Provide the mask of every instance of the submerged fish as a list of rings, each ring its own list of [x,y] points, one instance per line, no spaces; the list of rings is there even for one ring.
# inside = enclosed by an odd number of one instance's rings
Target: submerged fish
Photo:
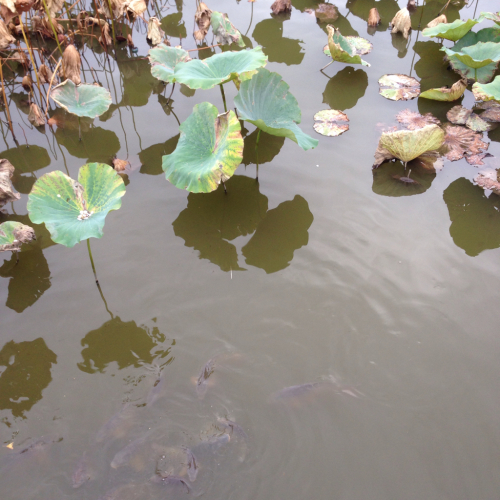
[[[208,384],[207,382],[210,376],[214,373],[216,360],[216,356],[207,362],[202,368],[196,383],[196,391],[200,400],[204,397],[206,393],[208,388]]]
[[[72,476],[72,485],[74,489],[78,488],[88,481],[92,479],[92,470],[90,469],[89,462],[85,451],[82,457],[79,462]]]
[[[139,409],[134,405],[130,403],[127,403],[116,413],[101,427],[96,436],[96,441],[100,442],[110,438],[115,439],[123,437],[127,435],[129,430],[138,422],[138,417]]]
[[[191,450],[185,447],[166,447],[162,448],[157,445],[156,451],[162,451],[156,463],[156,473],[163,478],[174,476],[185,476],[186,474],[191,482],[195,481],[198,471],[197,461]]]
[[[182,477],[176,476],[171,476],[163,477],[156,475],[151,478],[151,481],[154,483],[161,484],[167,486],[176,487],[181,488],[186,490],[186,493],[190,493],[191,489],[186,481]]]
[[[190,481],[193,482],[195,481],[198,473],[198,467],[195,455],[193,453],[190,449],[186,448],[184,448],[184,449],[186,453],[186,460],[187,474]]]
[[[121,450],[116,453],[110,465],[115,469],[127,465],[131,465],[136,469],[142,469],[144,465],[143,462],[143,455],[148,452],[146,449],[152,444],[147,442],[148,435],[136,439],[131,442]]]

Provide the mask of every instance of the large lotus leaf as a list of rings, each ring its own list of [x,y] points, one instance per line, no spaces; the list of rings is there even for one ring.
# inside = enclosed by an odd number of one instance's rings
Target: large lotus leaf
[[[262,130],[272,135],[290,138],[305,150],[318,146],[318,141],[303,132],[298,125],[301,120],[301,112],[296,99],[289,91],[289,86],[283,81],[281,76],[264,68],[260,68],[251,80],[242,81],[239,93],[234,100],[240,118],[253,124]]]
[[[210,23],[217,42],[220,44],[226,44],[237,43],[241,47],[245,47],[245,42],[243,41],[241,33],[236,29],[229,19],[226,14],[214,11],[211,15]]]
[[[189,53],[181,48],[171,47],[164,44],[161,44],[149,50],[149,58],[151,65],[151,72],[154,77],[162,81],[171,83],[175,82],[174,72],[176,65],[180,62],[185,62],[190,60]]]
[[[467,81],[464,79],[462,79],[453,84],[451,88],[446,87],[430,89],[421,93],[419,97],[440,101],[446,101],[450,102],[459,99],[464,93],[467,87]]]
[[[27,207],[31,221],[37,224],[44,223],[49,231],[54,242],[70,247],[81,241],[91,237],[102,238],[105,218],[109,211],[119,209],[121,205],[121,198],[125,193],[125,185],[121,177],[109,165],[98,163],[89,163],[80,168],[77,182],[60,171],[47,173],[37,180],[29,196]]]
[[[458,52],[462,50],[462,48],[472,46],[479,42],[500,42],[500,29],[496,28],[485,28],[476,32],[471,31],[458,41],[454,45],[451,49],[455,52]]]
[[[456,59],[458,60],[467,66],[474,69],[478,69],[493,63],[497,63],[500,59],[500,44],[493,42],[479,42],[474,45],[462,47],[461,51],[453,51],[444,47],[441,50],[445,51],[449,59]]]
[[[405,162],[409,161],[421,155],[426,152],[438,149],[444,143],[444,133],[442,129],[436,125],[432,124],[416,130],[401,130],[394,132],[387,132],[382,134],[380,141],[380,145],[391,153],[395,157]]]
[[[480,22],[481,22],[485,19],[487,19],[493,21],[498,25],[500,25],[500,12],[496,13],[486,12],[481,12],[480,16],[478,20]]]
[[[217,108],[208,102],[204,102],[195,106],[192,113],[180,126],[180,137],[175,151],[171,154],[162,157],[162,167],[168,180],[178,188],[197,193],[214,191],[220,184],[231,177],[242,160],[243,156],[243,142],[240,123],[233,111],[218,115]]]
[[[458,19],[452,23],[443,23],[431,28],[426,28],[421,32],[425,36],[443,38],[453,41],[456,41],[460,39],[470,31],[474,25],[480,22],[472,18],[465,21]]]
[[[177,81],[186,85],[192,89],[209,89],[215,86],[237,78],[239,74],[265,66],[268,57],[264,55],[260,46],[255,47],[257,48],[236,52],[233,51],[216,54],[204,60],[194,59],[188,62],[181,62],[177,64],[175,71],[174,76]]]
[[[54,88],[51,93],[51,97],[57,104],[65,109],[69,112],[81,117],[96,118],[105,112],[111,104],[111,96],[108,90],[93,84],[81,84],[77,86],[72,81],[68,79]]]
[[[342,36],[339,30],[330,25],[327,26],[328,34],[328,46],[330,51],[330,55],[334,61],[337,61],[350,64],[361,64],[369,67],[371,65],[365,61],[357,54],[357,50],[354,44],[350,43],[346,38]]]
[[[491,83],[487,84],[475,83],[472,88],[472,91],[476,100],[479,101],[487,101],[494,100],[500,102],[500,76],[497,76]]]

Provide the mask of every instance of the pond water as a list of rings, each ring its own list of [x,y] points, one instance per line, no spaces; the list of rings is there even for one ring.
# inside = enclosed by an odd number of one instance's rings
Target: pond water
[[[207,499],[331,498],[340,499],[493,499],[500,492],[499,362],[500,199],[472,183],[479,170],[465,161],[445,162],[442,172],[423,176],[417,189],[397,183],[390,175],[405,172],[401,162],[370,170],[382,127],[395,124],[395,115],[403,109],[433,114],[443,121],[452,105],[423,99],[394,102],[379,96],[378,78],[387,73],[402,73],[416,77],[424,90],[454,83],[458,77],[443,64],[439,40],[423,37],[420,30],[444,8],[445,0],[430,0],[412,15],[413,30],[408,41],[386,28],[405,0],[354,0],[336,3],[340,15],[334,24],[345,35],[359,35],[373,42],[373,51],[364,57],[372,67],[333,64],[319,72],[328,61],[322,50],[327,41],[326,26],[305,10],[317,6],[315,0],[294,0],[291,15],[271,16],[270,2],[208,2],[209,8],[226,12],[249,46],[261,45],[269,60],[267,68],[281,74],[300,104],[303,130],[320,140],[318,148],[305,152],[290,140],[261,135],[259,181],[255,182],[255,127],[245,122],[245,160],[223,189],[207,194],[190,194],[165,181],[160,157],[175,150],[180,126],[198,102],[208,101],[223,109],[220,89],[191,91],[176,84],[173,95],[150,75],[144,23],[137,22],[132,33],[139,52],[132,55],[123,42],[109,59],[101,49],[85,49],[84,77],[92,83],[91,66],[114,100],[109,112],[90,123],[82,122],[82,142],[78,141],[78,122],[51,107],[65,126],[33,130],[27,121],[26,94],[18,85],[10,93],[12,120],[24,127],[29,148],[18,125],[18,147],[3,123],[3,153],[16,168],[13,184],[22,195],[0,218],[28,223],[27,196],[35,180],[48,171],[61,170],[76,178],[79,167],[89,161],[110,162],[113,156],[130,161],[122,208],[108,215],[102,240],[92,239],[92,250],[105,302],[96,287],[85,243],[69,248],[52,243],[45,227],[36,227],[38,238],[16,258],[5,252],[0,269],[0,484],[3,499],[146,499],[203,497]],[[160,5],[158,15],[172,44],[195,49],[192,32],[195,1]],[[332,108],[347,112],[351,130],[336,138],[319,136],[312,128],[315,112]],[[499,7],[493,0],[449,3],[448,22]],[[500,168],[500,128],[483,135],[489,146],[488,167]],[[366,18],[375,5],[382,15],[382,25],[368,34]],[[238,90],[227,83],[226,98],[231,104]],[[468,89],[461,104],[470,108],[475,100]],[[178,479],[150,481],[155,474]]]

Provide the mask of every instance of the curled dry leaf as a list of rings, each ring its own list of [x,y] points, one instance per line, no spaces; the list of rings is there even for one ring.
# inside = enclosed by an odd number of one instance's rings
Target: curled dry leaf
[[[30,111],[28,116],[28,120],[36,127],[42,126],[45,125],[45,120],[43,115],[39,107],[36,103],[31,103],[30,106]]]
[[[446,15],[442,14],[428,23],[426,27],[428,28],[432,28],[442,23],[447,23],[447,19]]]
[[[314,114],[314,123],[313,127],[316,132],[322,135],[332,137],[340,135],[349,129],[349,120],[346,114],[337,110],[324,110]]]
[[[101,26],[101,35],[98,39],[99,43],[103,46],[109,46],[113,44],[112,37],[111,37],[109,24],[106,23]]]
[[[81,68],[81,60],[80,55],[77,49],[71,44],[66,47],[63,53],[62,60],[62,71],[64,78],[72,81],[78,86],[81,82],[80,72]]]
[[[403,8],[394,17],[391,22],[392,28],[391,33],[396,33],[401,32],[406,39],[408,38],[408,35],[411,28],[411,23],[410,14],[407,8]]]
[[[89,15],[88,12],[83,10],[78,13],[76,20],[78,29],[82,30],[85,29],[86,25],[86,19]]]
[[[113,168],[118,172],[120,172],[126,169],[129,162],[125,160],[117,159],[119,158],[115,158],[112,160]]]
[[[416,10],[417,7],[416,4],[415,0],[408,0],[407,7],[406,7],[410,14],[413,14]]]
[[[53,18],[49,21],[48,17],[44,17],[41,21],[43,27],[44,33],[48,33],[47,37],[52,38],[54,38],[54,33],[52,27],[52,25],[57,34],[64,34],[64,29],[62,25],[61,25]]]
[[[0,19],[0,50],[4,50],[5,49],[11,44],[15,42],[16,40],[11,34],[4,21]]]
[[[277,14],[287,12],[291,12],[292,8],[291,4],[291,0],[275,0],[275,2],[271,5],[271,9],[274,14]]]
[[[414,112],[408,109],[405,109],[396,115],[396,120],[409,130],[414,130],[422,128],[428,125],[433,124],[440,125],[440,121],[430,113],[423,115],[417,112]]]
[[[449,124],[445,124],[444,127],[445,134],[444,143],[448,150],[445,156],[448,160],[453,161],[459,160],[463,158],[465,154],[472,155],[479,154],[488,149],[488,144],[482,140],[482,134],[471,130],[461,126],[456,126]]]
[[[42,84],[46,83],[50,83],[53,74],[51,70],[47,65],[43,64],[41,64],[38,71],[39,75],[40,81]]]
[[[368,26],[376,26],[380,24],[380,19],[381,21],[380,15],[377,9],[376,8],[372,8],[369,13],[368,20],[367,22]]]
[[[13,165],[9,161],[5,159],[0,159],[0,207],[3,207],[6,203],[18,200],[20,199],[20,194],[13,191],[13,187],[10,179],[11,179],[15,169]]]
[[[55,17],[58,12],[60,12],[63,6],[64,2],[64,0],[46,0],[46,3],[49,14],[52,18]],[[43,3],[42,6],[43,8]]]
[[[28,243],[31,241],[36,239],[34,229],[19,222],[12,221],[8,221],[0,224],[0,252],[7,251],[17,252],[20,250],[23,243]]]
[[[137,16],[141,16],[147,10],[147,5],[145,0],[127,0],[125,3],[125,12],[130,22],[131,21],[135,20]]]
[[[445,101],[449,102],[454,101],[460,98],[464,93],[467,87],[467,79],[461,79],[453,84],[451,88],[444,87],[440,88],[430,89],[421,93],[420,96],[429,99],[441,101]]]
[[[204,39],[209,29],[210,25],[211,16],[212,12],[204,2],[200,2],[197,8],[195,15],[195,20],[198,26],[199,30],[194,33],[195,38],[198,42]]]
[[[472,111],[460,105],[456,105],[447,112],[446,116],[449,121],[454,124],[459,125],[464,125],[469,117],[471,115]]]
[[[465,158],[467,162],[468,163],[473,166],[477,166],[484,165],[484,163],[482,160],[486,157],[490,157],[494,156],[489,153],[481,153],[477,154],[473,154],[471,155],[465,154]]]
[[[378,82],[380,87],[379,93],[386,98],[392,100],[409,100],[417,97],[420,93],[420,83],[414,78],[400,74],[388,74],[381,77]]]
[[[36,0],[2,0],[0,3],[0,13],[7,24],[14,18],[21,15],[24,12],[28,12],[33,6]]]
[[[29,75],[25,75],[22,80],[22,85],[24,89],[28,91],[32,89],[32,87],[33,83],[31,78]]]
[[[20,64],[26,68],[28,68],[30,64],[28,58],[28,57],[23,50],[19,49],[18,51],[11,55],[11,59],[19,64]]]
[[[337,20],[339,16],[338,10],[336,6],[331,4],[320,4],[315,11],[315,15],[317,19],[321,22],[333,22]]]
[[[147,33],[147,38],[153,46],[160,44],[165,36],[165,34],[161,27],[160,21],[155,17],[150,17],[149,19]]]
[[[483,174],[479,174],[474,180],[475,181],[477,185],[486,190],[490,190],[497,195],[500,196],[500,182],[499,182],[488,177]]]

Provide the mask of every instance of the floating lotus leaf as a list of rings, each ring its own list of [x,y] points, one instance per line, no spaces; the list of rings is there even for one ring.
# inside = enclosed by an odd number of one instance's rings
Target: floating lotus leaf
[[[237,30],[225,14],[216,11],[212,13],[210,23],[217,42],[219,44],[226,44],[237,43],[239,47],[245,47],[245,42],[243,41],[241,33]]]
[[[243,142],[240,123],[233,111],[218,115],[217,108],[208,102],[204,102],[195,106],[192,113],[180,126],[180,137],[174,153],[162,157],[162,167],[168,180],[178,188],[197,193],[214,191],[220,184],[231,177],[242,160],[243,156]]]
[[[430,89],[421,93],[420,96],[421,97],[434,100],[443,101],[454,101],[460,98],[464,93],[467,87],[467,83],[466,79],[462,79],[453,84],[451,88],[446,87]]]
[[[380,87],[379,93],[384,97],[391,100],[409,100],[417,97],[420,93],[420,83],[414,78],[400,74],[388,74],[381,77],[378,82]]]
[[[20,199],[20,194],[14,192],[12,184],[11,179],[15,171],[14,166],[6,159],[0,159],[0,208],[6,204]]]
[[[500,25],[500,12],[496,13],[486,12],[481,12],[478,22],[482,22],[485,18],[494,22],[498,25]]]
[[[30,219],[35,224],[45,223],[53,241],[72,248],[77,243],[91,237],[102,238],[105,218],[109,211],[119,209],[121,205],[121,198],[125,193],[125,185],[121,177],[109,165],[98,163],[89,163],[80,168],[77,182],[59,170],[44,175],[36,181],[30,194],[27,206]]]
[[[361,58],[358,54],[355,44],[350,42],[346,37],[343,37],[338,29],[330,25],[327,26],[328,34],[328,44],[330,52],[330,56],[332,57],[333,61],[337,61],[350,64],[361,64],[369,67],[371,65],[363,60]]]
[[[261,67],[251,80],[242,82],[240,90],[234,101],[240,118],[253,124],[262,130],[272,135],[290,138],[305,150],[316,147],[319,142],[303,132],[298,126],[301,120],[301,112],[296,99],[289,91],[289,86],[284,82],[279,74],[271,72]]]
[[[500,61],[500,44],[493,42],[479,42],[474,45],[464,47],[459,51],[454,51],[444,47],[440,50],[443,50],[451,61],[453,59],[458,60],[463,64],[475,70],[479,69],[493,63]]]
[[[464,124],[470,129],[477,132],[483,132],[491,130],[494,127],[491,124],[481,118],[481,117],[474,113],[471,113]]]
[[[426,28],[421,32],[425,36],[431,37],[444,38],[452,41],[456,41],[460,39],[470,31],[479,21],[471,19],[464,21],[458,19],[451,23],[443,23],[431,28]]]
[[[471,115],[472,111],[460,105],[456,105],[447,112],[446,116],[449,121],[454,124],[459,125],[464,125],[469,117]]]
[[[51,92],[51,97],[57,104],[71,113],[81,117],[95,118],[107,111],[111,104],[111,96],[108,90],[93,84],[85,84],[75,85],[72,80],[67,80],[54,88]]]
[[[189,53],[181,48],[171,47],[164,44],[161,44],[156,47],[149,50],[149,58],[151,65],[151,72],[154,77],[162,81],[171,83],[175,82],[174,72],[176,65],[180,62],[186,62],[190,60]]]
[[[0,252],[6,251],[19,252],[23,243],[27,243],[35,239],[35,231],[30,227],[19,222],[13,221],[8,221],[0,224]]]
[[[448,149],[448,153],[445,155],[448,160],[453,161],[459,160],[463,158],[467,155],[477,155],[488,149],[488,144],[482,140],[482,134],[475,132],[464,127],[445,124],[444,127],[445,135],[444,140],[444,144]]]
[[[500,29],[496,28],[485,28],[476,32],[471,31],[453,45],[452,50],[458,52],[462,50],[465,47],[473,46],[479,42],[494,42],[496,43],[500,41]]]
[[[428,151],[436,150],[441,147],[444,141],[444,133],[442,129],[436,125],[432,124],[416,130],[403,130],[392,132],[386,132],[382,134],[379,144],[388,151],[395,157],[405,162],[410,161]]]
[[[425,115],[421,115],[420,113],[414,112],[408,109],[406,109],[397,114],[395,119],[409,130],[414,130],[422,128],[429,124],[433,124],[440,125],[440,121],[430,113],[426,113]]]
[[[314,120],[315,122],[313,126],[315,131],[319,134],[332,137],[340,135],[350,129],[348,124],[349,120],[346,114],[337,110],[324,110],[314,114]]]
[[[174,76],[177,81],[186,85],[192,89],[209,89],[215,86],[237,78],[239,74],[265,66],[268,57],[264,55],[260,46],[253,49],[236,52],[227,52],[216,54],[204,60],[194,59],[188,62],[181,62],[177,64],[175,71]]]
[[[472,90],[474,96],[477,101],[488,101],[492,100],[500,102],[500,76],[497,76],[491,83],[487,84],[478,83],[474,83]]]
[[[488,109],[487,109],[480,115],[483,120],[496,123],[496,122],[500,122],[500,106],[496,106],[498,107],[492,107]],[[487,101],[490,102],[495,102],[493,101]]]
[[[367,54],[371,52],[373,48],[373,44],[367,40],[361,37],[353,36],[347,36],[343,38],[348,41],[348,42],[354,49],[356,55],[363,55]],[[328,43],[323,49],[324,54],[331,57],[330,49]]]

